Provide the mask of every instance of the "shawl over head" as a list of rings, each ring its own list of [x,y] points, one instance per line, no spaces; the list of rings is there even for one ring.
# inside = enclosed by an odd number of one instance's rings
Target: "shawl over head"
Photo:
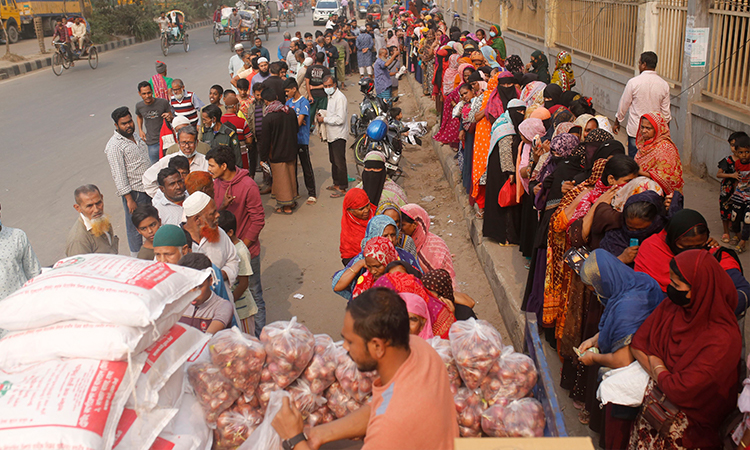
[[[532,81],[525,85],[522,90],[519,98],[526,103],[527,107],[530,107],[536,103],[537,97],[541,97],[541,102],[537,104],[543,103],[543,92],[546,86],[546,84],[540,81]]]
[[[459,54],[452,54],[449,58],[448,66],[445,71],[443,75],[443,81],[442,86],[443,94],[447,96],[454,90],[454,85],[456,76],[459,75],[459,62],[458,64]]]
[[[455,300],[450,274],[444,269],[437,269],[425,273],[422,278],[422,282],[425,288],[436,293],[440,296],[453,301]]]
[[[501,67],[496,58],[496,53],[491,46],[483,46],[480,50],[484,57],[490,67],[499,69]]]
[[[552,166],[549,170],[549,172],[553,171],[558,162],[570,156],[577,146],[579,142],[578,138],[574,135],[565,133],[555,137],[551,140],[550,147],[551,155],[544,161],[537,174],[537,180],[541,181],[547,167]]]
[[[425,319],[424,325],[418,334],[418,336],[424,339],[431,339],[434,335],[432,327],[432,321],[428,309],[427,304],[423,298],[416,294],[406,292],[398,294],[406,304],[408,313],[416,315]]]
[[[430,219],[428,214],[421,206],[414,204],[408,204],[401,208],[402,213],[410,217],[417,225],[416,229],[412,236],[416,246],[420,262],[424,271],[428,271],[440,268],[445,268],[450,274],[452,279],[455,279],[455,275],[452,265],[452,257],[449,248],[440,237],[430,232]]]
[[[561,97],[563,93],[562,89],[559,85],[555,84],[550,84],[545,87],[544,92],[545,101],[544,102],[544,107],[548,109],[561,104]],[[548,98],[551,100],[546,100]]]
[[[617,256],[621,254],[630,244],[630,239],[637,239],[640,244],[653,235],[657,233],[661,232],[668,220],[674,213],[682,208],[682,199],[680,194],[678,193],[679,198],[673,198],[669,211],[666,215],[663,210],[663,197],[655,191],[648,190],[643,192],[630,196],[625,203],[623,213],[625,213],[630,206],[637,203],[649,203],[655,206],[658,212],[651,225],[643,229],[637,230],[631,230],[627,226],[624,214],[622,216],[620,228],[607,231],[600,243],[600,247]]]
[[[523,63],[519,55],[509,55],[505,62],[505,66],[507,70],[513,73],[518,73],[523,71]]]
[[[737,291],[730,277],[713,256],[704,250],[688,250],[677,255],[674,259],[682,277],[691,287],[690,304],[685,308],[667,300],[662,302],[635,333],[631,346],[649,355],[658,356],[668,371],[660,373],[657,382],[666,397],[688,416],[688,425],[683,438],[684,446],[690,448],[719,446],[721,441],[718,431],[722,422],[736,405],[738,388],[738,366],[742,349],[742,339],[734,312],[738,303]]]
[[[398,255],[395,248],[390,240],[385,237],[379,236],[371,239],[366,243],[362,253],[364,257],[374,258],[384,266],[386,266],[392,262],[398,260]]]
[[[366,228],[368,222],[374,215],[374,208],[371,208],[369,217],[366,219],[360,219],[353,216],[348,209],[358,209],[362,208],[370,203],[367,194],[363,189],[353,188],[347,192],[343,202],[341,224],[340,247],[340,253],[342,258],[351,258],[355,256],[360,252],[361,246],[361,241],[364,237]]]
[[[640,123],[636,138],[636,145],[638,149],[635,159],[641,168],[643,172],[647,173],[664,188],[666,192],[681,191],[684,184],[682,166],[678,149],[671,139],[668,123],[661,114],[653,112],[641,116],[650,122],[655,131],[654,137],[646,142],[642,137]]]
[[[605,309],[599,323],[599,331],[598,346],[602,353],[612,353],[630,344],[631,339],[642,323],[661,302],[665,297],[658,283],[648,275],[634,271],[606,250],[596,249],[589,256],[583,264],[580,275],[582,282],[593,287]]]

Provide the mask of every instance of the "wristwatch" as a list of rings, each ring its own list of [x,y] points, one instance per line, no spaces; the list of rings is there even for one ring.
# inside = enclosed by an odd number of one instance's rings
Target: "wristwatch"
[[[296,445],[303,441],[308,441],[306,436],[303,432],[289,439],[282,442],[282,446],[284,450],[293,450]]]

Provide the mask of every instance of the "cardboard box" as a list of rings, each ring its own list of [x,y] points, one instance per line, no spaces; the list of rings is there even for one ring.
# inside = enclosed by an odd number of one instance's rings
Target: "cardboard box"
[[[457,438],[455,441],[455,450],[595,450],[590,437],[543,437],[541,438]]]

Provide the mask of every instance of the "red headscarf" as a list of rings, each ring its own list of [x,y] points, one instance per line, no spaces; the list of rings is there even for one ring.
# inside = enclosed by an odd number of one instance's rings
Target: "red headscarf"
[[[736,405],[738,389],[738,365],[740,360],[742,344],[739,328],[734,312],[738,302],[737,292],[731,279],[716,260],[706,250],[687,250],[674,257],[682,277],[691,285],[691,299],[688,307],[681,307],[669,300],[663,301],[646,320],[633,337],[632,347],[662,359],[668,372],[659,373],[658,385],[670,400],[687,415],[689,422],[684,438],[684,446],[690,448],[720,446],[719,428],[722,422]]]
[[[375,208],[371,206],[369,215],[367,219],[358,219],[352,215],[349,209],[359,209],[370,203],[367,194],[364,190],[357,188],[352,188],[347,192],[343,202],[343,207],[341,223],[340,248],[341,259],[351,258],[359,254],[361,250],[361,242],[365,235],[366,227],[369,219],[373,217],[375,212]]]

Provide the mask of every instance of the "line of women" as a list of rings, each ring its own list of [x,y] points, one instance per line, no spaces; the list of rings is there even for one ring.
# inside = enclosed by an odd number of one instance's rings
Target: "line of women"
[[[387,287],[401,294],[411,294],[403,296],[413,320],[412,333],[425,337],[440,336],[447,339],[450,327],[455,321],[476,317],[472,309],[475,302],[468,295],[455,291],[456,283],[451,254],[445,242],[438,236],[430,232],[430,216],[420,205],[407,203],[406,196],[399,186],[382,173],[377,155],[367,154],[362,187],[350,189],[344,198],[341,223],[340,250],[343,268],[334,274],[332,281],[333,291],[349,301],[367,290],[376,287]],[[385,190],[392,182],[391,189],[398,189],[398,196],[386,195]],[[396,198],[403,200],[400,205]]]
[[[561,385],[569,391],[582,421],[600,434],[602,448],[660,449],[711,448],[721,446],[721,424],[737,403],[741,341],[737,319],[743,316],[750,290],[736,254],[711,240],[706,220],[696,211],[684,209],[682,167],[679,152],[671,139],[668,122],[658,113],[643,114],[637,138],[638,153],[634,159],[626,155],[624,146],[615,139],[608,119],[595,113],[592,100],[577,93],[570,54],[559,53],[554,73],[550,77],[546,54],[534,51],[527,66],[517,55],[492,60],[487,44],[469,34],[435,45],[427,35],[435,60],[432,64],[434,89],[424,89],[442,97],[440,127],[434,139],[454,148],[466,191],[483,221],[483,236],[503,246],[516,245],[527,259],[528,276],[522,309],[538,314],[545,335],[563,362]]]

